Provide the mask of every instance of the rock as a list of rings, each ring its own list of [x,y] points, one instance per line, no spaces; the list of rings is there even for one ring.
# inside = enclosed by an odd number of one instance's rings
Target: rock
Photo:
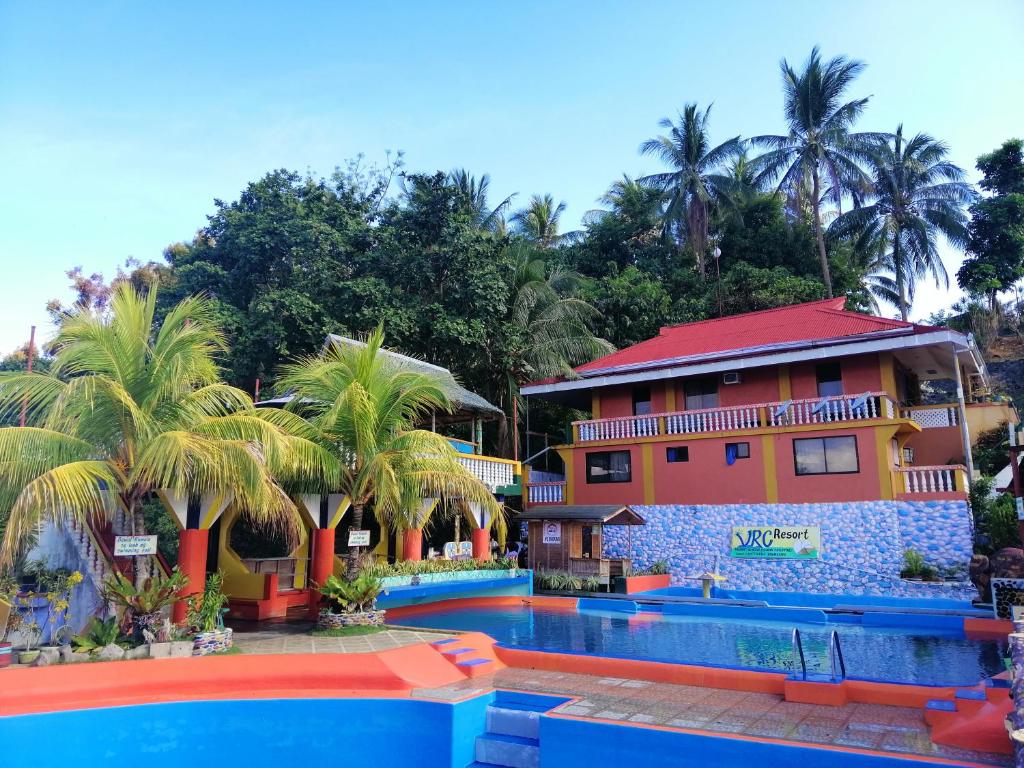
[[[1005,548],[996,552],[989,558],[991,575],[992,578],[1024,578],[1024,549],[1016,548]]]
[[[93,656],[88,652],[72,652],[63,657],[64,663],[79,663],[93,661]]]
[[[40,649],[40,653],[33,665],[38,667],[43,666],[47,666],[59,664],[61,660],[61,652],[59,648],[53,647],[45,647]]]
[[[171,655],[171,649],[172,643],[168,642],[157,642],[149,644],[149,657],[154,659],[161,658],[169,658]]]
[[[116,644],[110,644],[98,650],[95,655],[97,659],[104,661],[120,660],[125,657],[125,650]]]
[[[977,590],[981,600],[986,601],[990,598],[991,566],[988,557],[980,554],[976,554],[972,556],[969,566],[969,576],[970,580]]]
[[[125,654],[125,659],[134,660],[150,658],[150,644],[143,644],[127,650]]]
[[[194,644],[191,639],[186,641],[174,641],[170,643],[170,656],[173,658],[192,657],[193,653]]]

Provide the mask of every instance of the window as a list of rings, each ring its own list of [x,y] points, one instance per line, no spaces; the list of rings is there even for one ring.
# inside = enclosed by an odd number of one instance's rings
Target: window
[[[666,459],[668,463],[675,463],[688,462],[688,447],[684,446],[678,447],[670,447],[666,448]]]
[[[652,413],[651,390],[649,386],[643,386],[633,388],[633,415],[645,415]]]
[[[586,482],[590,484],[615,483],[631,482],[630,451],[614,451],[612,452],[603,452],[587,453],[586,458]]]
[[[725,452],[727,463],[731,463],[737,459],[749,459],[750,455],[749,442],[741,442],[739,443],[725,443]],[[732,461],[729,460],[731,456]]]
[[[793,442],[796,475],[835,474],[859,473],[859,466],[856,437],[852,436],[839,437],[796,439]]]
[[[819,397],[827,397],[838,396],[844,394],[841,372],[841,368],[838,362],[820,364],[816,366],[817,391]]]
[[[685,397],[685,406],[687,410],[706,409],[719,407],[718,388],[718,382],[716,376],[687,380],[684,385]]]

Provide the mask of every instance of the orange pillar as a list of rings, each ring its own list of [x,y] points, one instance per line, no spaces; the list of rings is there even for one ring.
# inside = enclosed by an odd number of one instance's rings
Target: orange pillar
[[[309,615],[315,618],[319,614],[320,594],[316,590],[316,586],[324,583],[333,572],[334,568],[335,538],[335,528],[318,528],[313,530],[313,550],[310,574],[310,580]]]
[[[414,561],[418,561],[422,560],[422,549],[423,533],[422,529],[409,529],[403,532],[403,560]]]
[[[476,529],[472,531],[472,547],[474,559],[483,561],[491,559],[490,542],[490,533],[489,529]]]
[[[176,625],[185,621],[187,609],[186,598],[191,595],[202,592],[205,586],[209,531],[205,529],[184,529],[180,532],[178,562],[178,569],[188,576],[188,583],[179,594],[181,599],[172,606],[172,620]]]

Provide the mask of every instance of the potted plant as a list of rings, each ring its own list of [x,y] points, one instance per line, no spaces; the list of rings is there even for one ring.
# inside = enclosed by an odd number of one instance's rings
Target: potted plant
[[[187,624],[195,634],[193,646],[193,655],[202,656],[225,651],[232,647],[232,629],[223,627],[223,617],[228,597],[222,592],[223,574],[219,573],[210,574],[207,578],[204,590],[200,595],[188,598]]]
[[[326,603],[319,613],[318,629],[334,629],[353,626],[376,626],[384,623],[385,610],[375,610],[375,602],[382,589],[381,580],[370,573],[362,573],[352,579],[342,578],[332,575],[318,588]]]
[[[43,572],[39,578],[39,587],[47,603],[47,624],[49,628],[49,647],[57,648],[69,644],[71,637],[71,628],[68,621],[72,589],[83,581],[83,575],[78,571],[68,571],[64,569]]]
[[[42,630],[30,607],[27,613],[23,615],[19,629],[19,633],[23,640],[25,646],[18,656],[18,662],[23,665],[29,665],[34,663],[40,655],[40,650],[34,647],[42,637]]]
[[[137,643],[146,642],[146,632],[154,636],[162,621],[161,612],[179,599],[178,592],[188,584],[188,576],[176,568],[168,577],[152,576],[143,580],[140,586],[136,587],[132,581],[119,572],[114,572],[104,585],[104,596],[108,602],[125,610],[130,616],[132,631],[132,639]]]
[[[117,617],[113,616],[104,620],[94,616],[82,633],[71,638],[76,651],[85,652],[96,652],[116,642],[119,636],[119,629]]]

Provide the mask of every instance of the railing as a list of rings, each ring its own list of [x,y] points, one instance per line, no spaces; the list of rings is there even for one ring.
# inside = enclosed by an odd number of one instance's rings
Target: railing
[[[493,490],[498,487],[512,485],[515,481],[517,462],[480,456],[473,456],[458,454],[458,461],[468,469],[489,488]]]
[[[631,561],[627,558],[583,558],[569,557],[569,574],[585,579],[590,578],[598,578],[602,584],[609,584],[611,578],[631,572]]]
[[[723,432],[772,427],[895,418],[896,404],[886,393],[870,392],[857,395],[806,399],[736,406],[578,421],[573,424],[577,442],[587,442],[660,436]]]
[[[245,558],[241,561],[249,571],[255,574],[276,574],[278,578],[278,591],[296,589],[296,578],[299,562],[306,563],[306,558],[281,557],[279,558]]]
[[[943,493],[965,491],[964,481],[966,470],[962,465],[937,465],[935,466],[902,467],[897,470],[903,479],[904,494],[914,494]]]
[[[565,502],[565,481],[558,482],[550,482],[532,483],[528,484],[528,498],[527,500],[529,504],[560,504]]]
[[[934,406],[918,406],[907,408],[902,411],[904,417],[911,419],[923,428],[955,427],[959,425],[959,409],[957,405],[949,404]]]

